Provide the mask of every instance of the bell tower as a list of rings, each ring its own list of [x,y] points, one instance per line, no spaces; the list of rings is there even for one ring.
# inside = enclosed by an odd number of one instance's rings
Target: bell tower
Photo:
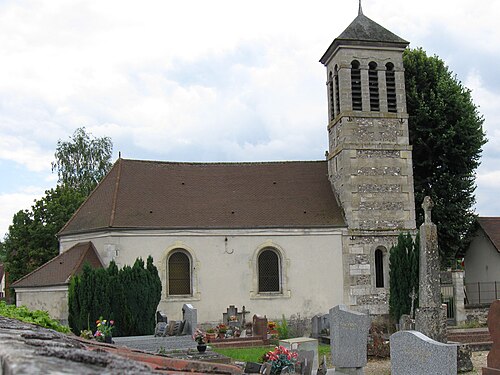
[[[386,313],[388,284],[388,250],[395,243],[400,232],[414,232],[416,227],[415,218],[412,161],[412,151],[409,141],[403,61],[402,54],[409,43],[365,16],[360,3],[358,15],[352,22],[330,45],[320,60],[327,70],[328,121],[329,147],[328,155],[329,180],[343,210],[348,227],[348,233],[344,239],[344,295],[346,302],[361,309],[368,309],[373,313]]]

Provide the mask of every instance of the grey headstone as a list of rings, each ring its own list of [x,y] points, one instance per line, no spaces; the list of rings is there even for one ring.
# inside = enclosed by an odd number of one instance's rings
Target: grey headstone
[[[156,323],[165,322],[163,323],[168,323],[168,320],[167,315],[164,314],[159,311],[157,311],[156,316]]]
[[[156,324],[154,336],[157,337],[163,337],[167,335],[167,323],[165,322],[160,322]]]
[[[314,338],[318,338],[320,334],[321,315],[316,315],[312,317],[311,322],[311,337]]]
[[[406,314],[402,314],[399,321],[399,330],[403,331],[404,330],[414,330],[413,323],[412,319],[411,319],[410,315]]]
[[[190,304],[184,304],[182,308],[183,316],[184,321],[187,326],[184,331],[186,334],[191,335],[193,334],[197,327],[197,309],[195,308]]]
[[[400,331],[390,336],[391,368],[391,375],[420,375],[424,374],[443,375],[457,375],[457,345],[440,343],[428,337],[417,331]]]
[[[312,350],[308,351],[306,350],[299,350],[298,352],[298,356],[297,360],[301,363],[301,375],[311,375],[312,373],[313,365],[315,354],[316,353]]]
[[[336,367],[347,368],[359,368],[364,367],[367,363],[367,347],[368,335],[371,323],[371,318],[365,314],[349,310],[343,304],[330,309],[330,334],[332,358],[332,362]]]

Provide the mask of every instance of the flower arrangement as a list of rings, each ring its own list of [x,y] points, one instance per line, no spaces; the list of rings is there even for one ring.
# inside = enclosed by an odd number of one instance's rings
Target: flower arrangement
[[[200,329],[196,329],[192,337],[196,341],[198,345],[202,345],[206,344],[206,334],[202,331]]]
[[[269,321],[268,324],[268,330],[271,331],[275,330],[277,325],[276,322],[272,321]]]
[[[236,322],[238,320],[237,317],[238,316],[232,315],[231,315],[229,319],[229,321],[234,322]]]
[[[222,323],[220,324],[216,327],[216,331],[217,330],[219,334],[224,334],[226,333],[228,328],[227,327],[225,324]]]
[[[94,337],[99,341],[105,341],[106,336],[107,337],[111,337],[113,328],[114,322],[113,320],[109,320],[109,321],[102,318],[102,316],[96,321],[97,329],[95,333],[94,332]]]
[[[282,346],[277,346],[274,351],[270,351],[264,355],[263,359],[267,362],[271,363],[271,374],[276,375],[281,373],[284,368],[291,367],[293,370],[297,361],[298,353],[290,351],[286,348]]]

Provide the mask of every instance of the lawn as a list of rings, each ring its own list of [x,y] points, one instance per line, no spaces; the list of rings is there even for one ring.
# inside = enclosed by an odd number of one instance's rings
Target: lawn
[[[269,346],[248,347],[244,348],[212,348],[212,350],[216,352],[231,358],[233,361],[246,362],[262,362],[262,358],[265,353],[274,349],[274,346],[269,345]],[[324,355],[326,355],[328,359],[330,356],[330,345],[321,344],[318,346],[320,362]]]

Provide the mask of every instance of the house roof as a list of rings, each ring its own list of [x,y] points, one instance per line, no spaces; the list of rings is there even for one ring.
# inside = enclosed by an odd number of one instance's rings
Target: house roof
[[[59,235],[100,230],[111,228],[122,229],[217,228],[328,227],[345,226],[343,216],[334,196],[328,177],[327,161],[266,162],[258,163],[183,163],[118,159],[112,169],[61,231]]]
[[[326,64],[335,50],[340,45],[376,46],[393,47],[405,48],[410,43],[403,39],[367,17],[361,12],[359,14],[345,30],[335,39],[321,58],[319,62]]]
[[[495,247],[498,252],[500,252],[500,217],[478,217],[478,223],[492,243]]]
[[[92,267],[97,268],[104,267],[92,242],[83,242],[75,245],[66,251],[60,254],[27,275],[10,285],[15,288],[53,286],[68,284],[70,277],[81,272],[85,263],[88,262]]]

